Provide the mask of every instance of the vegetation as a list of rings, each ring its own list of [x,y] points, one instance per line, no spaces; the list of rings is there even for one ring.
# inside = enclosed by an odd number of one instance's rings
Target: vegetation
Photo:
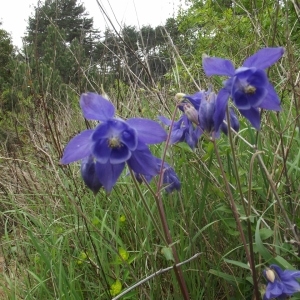
[[[44,0],[29,19],[25,44],[20,52],[14,51],[9,34],[4,29],[0,29],[0,288],[0,299],[115,299],[124,291],[120,299],[185,299],[172,266],[177,261],[172,249],[176,251],[190,299],[254,299],[254,289],[258,288],[262,298],[267,283],[261,273],[273,262],[285,269],[300,269],[299,226],[299,158],[300,41],[299,37],[300,1],[193,0],[188,9],[167,20],[164,26],[123,27],[120,32],[110,28],[94,29],[92,19],[86,14],[84,6],[75,0],[52,1]],[[283,59],[266,71],[281,100],[282,112],[261,111],[261,131],[256,131],[247,120],[239,115],[240,131],[227,137],[223,135],[214,143],[208,138],[202,137],[193,152],[185,143],[152,145],[151,150],[157,157],[164,157],[175,170],[181,180],[181,190],[168,194],[157,190],[157,180],[139,185],[125,170],[109,195],[102,188],[96,196],[85,186],[81,178],[79,164],[62,165],[60,161],[65,146],[71,138],[81,131],[95,126],[97,122],[85,120],[80,112],[79,101],[80,94],[88,91],[107,94],[115,106],[117,115],[123,118],[140,117],[156,119],[159,114],[170,118],[179,116],[175,95],[181,91],[189,95],[212,86],[216,92],[222,87],[222,78],[205,76],[202,66],[202,54],[230,59],[237,68],[248,57],[263,47],[286,47]],[[161,197],[172,242],[164,237],[157,197]],[[255,282],[240,235],[242,231],[245,236],[247,248],[254,263],[257,277]],[[233,215],[235,206],[238,218]],[[296,293],[293,299],[300,298]]]

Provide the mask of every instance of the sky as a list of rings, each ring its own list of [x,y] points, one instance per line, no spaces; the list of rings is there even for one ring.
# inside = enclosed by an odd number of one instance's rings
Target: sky
[[[164,23],[167,18],[176,15],[180,7],[186,7],[183,0],[98,0],[103,7],[110,18],[114,20],[114,25],[121,24],[140,26],[145,25],[157,26]],[[16,0],[8,1],[3,0],[0,9],[0,22],[2,22],[1,28],[10,33],[15,46],[22,47],[22,38],[25,34],[29,16],[34,13],[34,6],[37,6],[38,0]],[[86,10],[90,17],[93,17],[94,23],[94,28],[104,31],[105,27],[108,24],[99,7],[96,0],[81,0],[81,3],[85,6]]]

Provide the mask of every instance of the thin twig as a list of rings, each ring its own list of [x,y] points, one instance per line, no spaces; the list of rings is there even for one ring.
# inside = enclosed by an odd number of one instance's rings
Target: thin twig
[[[170,266],[170,267],[163,269],[161,269],[143,279],[136,283],[132,286],[128,288],[117,296],[111,299],[111,300],[115,300],[119,299],[126,294],[135,288],[146,282],[151,279],[158,275],[159,275],[172,269],[173,269],[174,266]],[[184,264],[193,260],[202,254],[200,253],[195,254],[195,255],[188,259],[175,265],[177,267],[179,267]]]

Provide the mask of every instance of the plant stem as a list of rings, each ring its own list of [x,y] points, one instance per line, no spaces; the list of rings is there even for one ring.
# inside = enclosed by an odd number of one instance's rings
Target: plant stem
[[[164,161],[167,151],[168,146],[170,142],[170,138],[174,121],[176,116],[177,106],[175,107],[172,117],[172,121],[170,126],[162,159],[162,161],[157,188],[157,192],[155,198],[156,203],[158,208],[160,219],[162,224],[163,230],[168,246],[171,247],[175,263],[173,267],[177,281],[178,281],[181,292],[185,300],[190,300],[187,288],[183,275],[181,268],[178,264],[180,263],[178,255],[175,246],[173,243],[172,239],[168,225],[164,208],[161,196],[161,188],[163,184]]]
[[[237,185],[244,211],[247,217],[246,221],[247,225],[247,229],[249,246],[249,257],[250,261],[249,261],[251,269],[254,288],[256,299],[259,294],[259,289],[257,280],[257,276],[255,266],[253,247],[252,232],[250,219],[249,219],[251,211],[251,182],[252,177],[250,175],[248,193],[249,193],[248,198],[248,206],[250,209],[247,209],[243,194],[238,171],[239,172],[236,160],[235,149],[235,147],[233,141],[231,129],[229,109],[227,105],[226,113],[227,119],[227,121],[228,135],[230,143],[233,160],[233,163]],[[254,165],[253,164],[249,166],[251,167],[250,168]],[[248,251],[248,246],[247,249]]]
[[[255,270],[253,274],[253,270],[255,269],[255,265],[253,263],[247,244],[246,240],[241,223],[238,212],[232,193],[227,179],[225,174],[223,166],[218,149],[217,144],[216,146],[216,141],[213,139],[212,141],[214,145],[214,148],[218,162],[222,175],[229,198],[231,209],[236,222],[245,251],[246,256],[249,263],[252,274],[252,277],[255,272]],[[257,284],[254,283],[254,291],[256,299],[260,299],[260,294],[258,289]]]

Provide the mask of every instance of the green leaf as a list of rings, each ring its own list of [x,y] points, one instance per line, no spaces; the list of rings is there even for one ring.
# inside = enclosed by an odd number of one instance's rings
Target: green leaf
[[[240,284],[245,282],[244,281],[244,280],[240,278],[230,275],[226,273],[221,272],[216,270],[210,269],[209,272],[210,273],[214,275],[224,279],[234,285]]]
[[[173,255],[172,249],[169,247],[163,247],[161,251],[161,252],[165,257],[167,260],[171,260],[171,261],[175,262]]]
[[[258,220],[256,227],[255,236],[255,241],[257,250],[262,256],[267,263],[274,263],[274,259],[272,255],[271,255],[267,249],[263,244],[260,234],[260,225],[262,218],[261,216]]]
[[[273,230],[272,230],[268,228],[261,228],[260,231],[260,236],[262,240],[264,240],[272,236],[273,236],[274,233]]]
[[[269,252],[265,246],[263,244],[260,233],[261,233],[260,224],[261,221],[263,216],[261,217],[260,217],[257,223],[255,234],[255,237],[256,247],[258,251],[262,256],[267,264],[276,264],[280,266],[285,269],[289,269],[292,270],[295,268],[283,258],[280,256],[273,257]]]
[[[249,268],[248,264],[243,263],[239,261],[232,260],[226,259],[224,259],[224,261],[230,264],[232,264],[245,269],[250,270],[250,266]]]

